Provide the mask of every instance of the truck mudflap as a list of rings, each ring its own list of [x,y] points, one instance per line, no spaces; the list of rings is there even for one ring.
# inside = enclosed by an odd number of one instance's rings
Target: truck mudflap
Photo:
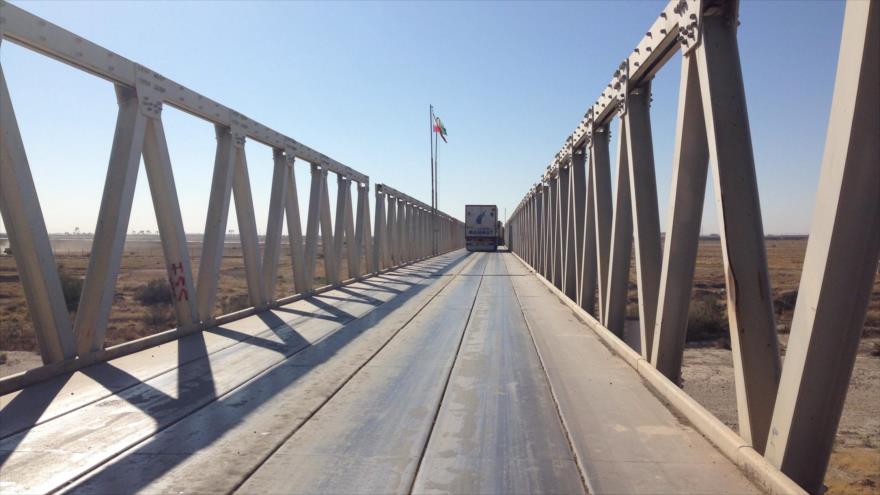
[[[470,238],[466,238],[466,249],[472,252],[476,251],[487,252],[492,252],[497,251],[498,245],[496,237],[472,237]]]

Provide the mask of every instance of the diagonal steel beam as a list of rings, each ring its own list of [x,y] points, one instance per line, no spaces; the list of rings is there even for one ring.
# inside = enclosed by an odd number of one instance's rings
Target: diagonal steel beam
[[[82,356],[103,349],[110,309],[116,293],[115,286],[120,266],[147,124],[147,116],[142,112],[135,92],[128,88],[116,86],[119,109],[116,127],[101,204],[88,266],[74,325],[78,354]]]
[[[702,41],[694,51],[697,61],[713,179],[727,293],[728,316],[735,374],[740,435],[759,452],[763,453],[780,376],[780,361],[767,266],[762,220],[736,32],[735,9],[726,9],[703,19]]]
[[[76,351],[74,336],[47,230],[3,72],[0,67],[0,162],[0,212],[9,235],[10,244],[27,302],[43,362],[47,364],[75,357]]]
[[[820,493],[845,400],[880,256],[880,139],[880,3],[874,2],[847,2],[838,66],[813,220],[779,389],[776,399],[765,457],[809,492]]]

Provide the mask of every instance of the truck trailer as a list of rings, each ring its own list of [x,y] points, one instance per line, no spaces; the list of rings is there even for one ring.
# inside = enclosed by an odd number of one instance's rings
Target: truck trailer
[[[469,251],[497,251],[498,241],[500,234],[499,225],[496,205],[466,205],[465,220],[465,233],[466,249]]]

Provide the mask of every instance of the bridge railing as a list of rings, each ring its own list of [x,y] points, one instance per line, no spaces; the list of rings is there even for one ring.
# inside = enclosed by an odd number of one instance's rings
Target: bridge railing
[[[292,296],[278,297],[276,283],[286,216],[295,292],[301,296],[315,293],[354,279],[463,247],[463,223],[387,186],[377,185],[376,237],[371,235],[368,176],[159,74],[8,3],[0,2],[0,38],[56,59],[115,84],[118,104],[117,122],[92,249],[75,321],[71,324],[65,303],[54,256],[6,82],[0,67],[0,113],[2,129],[0,144],[0,205],[44,363],[65,363],[67,369],[89,361],[104,351],[106,329],[124,245],[140,161],[143,157],[157,220],[179,330],[192,331],[218,323],[212,312],[217,294],[230,200],[234,196],[250,305],[255,312],[290,301]],[[163,105],[170,105],[214,124],[218,141],[197,281],[192,270],[162,118]],[[274,168],[264,249],[260,249],[245,150],[248,140],[273,148]],[[303,234],[294,166],[298,160],[310,167],[311,175],[306,226]],[[337,177],[335,225],[331,217],[328,182],[330,172]],[[316,288],[316,267],[319,249],[323,255],[327,287]]]
[[[463,225],[460,221],[441,212],[432,216],[432,208],[422,202],[383,184],[377,184],[375,192],[376,220],[374,224],[376,228],[373,258],[373,265],[378,270],[386,269],[426,257],[432,252],[432,242],[437,242],[445,252],[454,247],[461,247],[464,243],[464,232]],[[436,232],[436,237],[432,237],[431,231]]]
[[[594,325],[622,338],[625,320],[631,249],[635,249],[642,363],[649,364],[673,383],[679,383],[708,166],[712,167],[722,252],[741,441],[809,492],[820,492],[841,412],[878,263],[880,248],[880,79],[880,2],[847,2],[837,73],[815,210],[784,366],[781,365],[769,282],[755,167],[737,41],[738,1],[672,0],[616,71],[607,86],[511,216],[508,235],[514,252],[581,308]],[[652,78],[678,50],[682,58],[669,214],[662,246],[649,111]],[[615,120],[618,134],[616,193],[613,205],[608,131]]]

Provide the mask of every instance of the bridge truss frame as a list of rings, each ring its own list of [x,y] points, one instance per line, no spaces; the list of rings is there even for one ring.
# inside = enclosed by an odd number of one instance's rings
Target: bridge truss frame
[[[671,0],[605,88],[509,219],[508,242],[514,252],[579,309],[582,316],[660,390],[670,397],[721,450],[752,472],[778,469],[806,491],[820,492],[855,358],[880,253],[880,89],[880,2],[847,1],[834,94],[814,215],[784,367],[780,361],[767,266],[755,168],[737,40],[738,0]],[[739,437],[678,389],[708,167],[711,166],[722,250],[739,422]],[[669,214],[662,248],[650,121],[651,79],[678,50],[682,58]],[[641,354],[635,356],[623,340],[631,250],[634,246],[638,290]],[[618,124],[616,195],[612,205],[609,136],[612,120]],[[765,486],[782,491],[793,488],[778,477],[764,476]]]
[[[8,3],[0,1],[0,42],[12,42],[114,83],[119,108],[110,159],[89,263],[75,321],[71,324],[47,230],[6,81],[0,65],[0,212],[5,223],[45,367],[0,380],[0,391],[7,391],[55,374],[146,348],[211,326],[236,319],[464,246],[464,227],[460,221],[386,185],[376,184],[376,237],[371,234],[368,176],[155,72]],[[160,235],[178,328],[105,350],[105,335],[121,261],[141,156],[144,161]],[[194,279],[161,113],[166,104],[214,124],[217,143],[198,279]],[[214,315],[230,200],[233,194],[251,308],[228,315]],[[245,149],[248,140],[271,147],[274,165],[264,249],[260,250]],[[278,297],[276,283],[286,217],[295,294]],[[302,229],[294,166],[297,159],[309,165],[311,176],[305,234]],[[432,214],[443,228],[438,252],[431,253],[430,229]],[[331,217],[328,182],[330,172],[337,176],[335,225]],[[316,287],[315,269],[320,249],[324,257],[327,286]],[[357,192],[353,202],[352,184]]]

